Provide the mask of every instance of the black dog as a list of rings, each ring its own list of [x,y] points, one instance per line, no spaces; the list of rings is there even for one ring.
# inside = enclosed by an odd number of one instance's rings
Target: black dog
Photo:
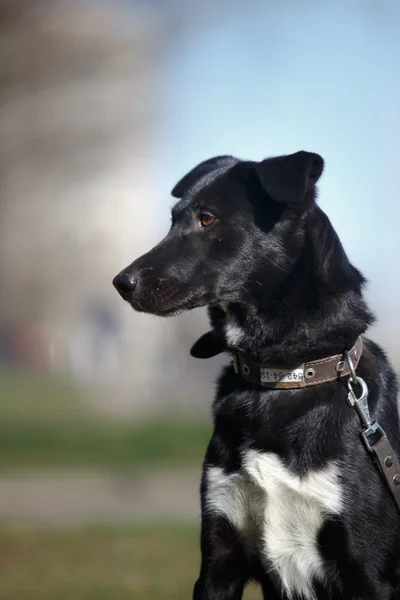
[[[194,591],[194,600],[239,600],[249,579],[260,581],[265,599],[393,600],[400,598],[400,518],[393,498],[360,438],[360,420],[346,401],[349,363],[345,355],[374,320],[362,297],[363,277],[350,263],[325,213],[315,204],[315,185],[323,170],[323,159],[318,155],[301,151],[289,156],[268,159],[259,163],[241,161],[229,156],[216,157],[198,165],[177,184],[171,194],[180,199],[172,210],[172,226],[166,238],[120,273],[113,282],[121,295],[138,311],[167,316],[208,304],[212,329],[193,346],[192,355],[205,358],[224,351],[235,355],[234,364],[223,370],[214,406],[214,432],[205,457],[201,490],[202,506],[202,566]],[[368,384],[371,418],[379,422],[399,455],[400,441],[396,378],[382,350],[373,342],[363,337],[363,346],[353,351],[358,376]],[[335,360],[335,376],[327,368]],[[316,360],[310,368],[297,367]],[[323,366],[328,376],[317,374]]]

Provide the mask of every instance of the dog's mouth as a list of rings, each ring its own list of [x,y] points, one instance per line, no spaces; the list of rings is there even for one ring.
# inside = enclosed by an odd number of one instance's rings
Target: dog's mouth
[[[176,290],[175,293],[162,297],[154,295],[150,293],[130,296],[121,294],[124,300],[130,304],[135,311],[162,317],[175,316],[193,309],[208,305],[213,299],[213,294],[209,293],[193,294],[183,297],[179,294],[180,290]]]
[[[113,281],[114,285],[121,296],[135,311],[163,317],[175,316],[193,309],[213,304],[217,304],[221,298],[226,296],[227,290],[221,288],[215,281],[213,277],[208,277],[207,281],[199,281],[195,287],[192,282],[182,282],[168,278],[163,278],[156,276],[149,270],[140,277],[132,277],[128,271],[121,272]]]

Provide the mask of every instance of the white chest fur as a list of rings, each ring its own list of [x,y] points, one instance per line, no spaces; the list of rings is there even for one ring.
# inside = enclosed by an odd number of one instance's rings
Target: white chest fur
[[[226,320],[225,329],[224,327],[226,342],[231,346],[238,346],[242,341],[244,337],[245,333],[241,326],[237,323],[235,318],[231,315],[227,315]]]
[[[290,599],[295,594],[308,600],[314,600],[315,596],[312,587],[312,578],[320,579],[323,575],[323,567],[322,560],[317,548],[317,535],[327,514],[338,514],[341,509],[341,493],[336,465],[332,465],[322,470],[311,472],[306,476],[300,477],[291,473],[278,456],[272,453],[249,451],[243,457],[241,472],[227,475],[219,467],[209,467],[207,474],[207,510],[224,515],[243,535],[250,551],[256,549],[265,565],[272,565],[278,576],[285,591]]]

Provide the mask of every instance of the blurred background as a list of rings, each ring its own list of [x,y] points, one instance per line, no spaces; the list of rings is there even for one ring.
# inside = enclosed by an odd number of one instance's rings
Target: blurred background
[[[379,320],[369,335],[385,347],[400,374],[399,254],[400,107],[400,4],[394,0],[337,2],[252,0],[203,0],[202,4],[181,0],[0,0],[0,544],[1,600],[137,599],[181,600],[189,598],[198,570],[199,479],[201,464],[210,431],[210,407],[215,376],[227,357],[203,362],[189,358],[189,347],[208,327],[203,309],[167,320],[135,314],[112,289],[112,276],[157,242],[169,229],[170,189],[187,170],[208,157],[224,153],[255,160],[303,149],[320,153],[327,163],[320,185],[320,203],[333,222],[350,257],[369,279],[367,297]],[[260,598],[256,590],[248,590],[246,598]]]

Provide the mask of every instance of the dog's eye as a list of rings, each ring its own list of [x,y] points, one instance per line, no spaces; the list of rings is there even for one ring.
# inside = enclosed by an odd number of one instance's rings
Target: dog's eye
[[[215,220],[215,217],[207,213],[204,213],[200,215],[200,222],[203,227],[205,227],[209,226],[213,224]]]

